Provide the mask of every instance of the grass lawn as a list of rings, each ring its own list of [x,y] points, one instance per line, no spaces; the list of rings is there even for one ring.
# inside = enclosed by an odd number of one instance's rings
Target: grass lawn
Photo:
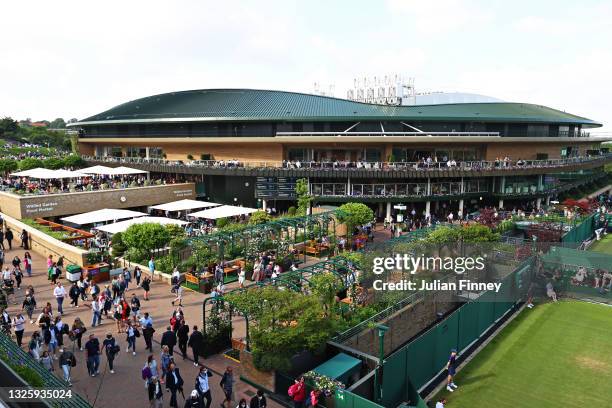
[[[506,407],[510,408],[612,407],[612,336],[612,307],[575,301],[563,301],[538,305],[533,309],[525,309],[464,368],[457,375],[455,381],[459,388],[451,394],[445,390],[437,397],[444,396],[448,401],[447,408],[473,408]]]
[[[601,252],[605,253],[612,254],[612,234],[608,233],[608,234],[604,236],[601,240],[594,243],[593,243],[589,249],[591,251]]]

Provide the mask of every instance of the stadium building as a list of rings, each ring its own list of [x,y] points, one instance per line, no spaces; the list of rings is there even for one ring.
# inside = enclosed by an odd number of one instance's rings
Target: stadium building
[[[307,178],[311,193],[319,204],[359,201],[372,205],[380,217],[391,216],[400,203],[426,213],[443,213],[451,209],[465,214],[485,204],[509,209],[519,204],[529,202],[536,207],[564,191],[605,176],[604,165],[612,159],[601,146],[602,139],[589,136],[588,129],[602,126],[595,121],[540,105],[502,102],[491,98],[479,103],[472,96],[468,102],[445,103],[429,98],[426,103],[388,105],[291,92],[243,89],[205,89],[160,94],[131,101],[77,122],[79,151],[92,162],[125,163],[153,172],[181,175],[197,182],[198,195],[227,203],[282,209],[294,204],[296,179]]]

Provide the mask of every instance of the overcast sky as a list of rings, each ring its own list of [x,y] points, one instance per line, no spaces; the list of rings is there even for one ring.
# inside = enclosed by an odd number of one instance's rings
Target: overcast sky
[[[23,119],[83,118],[129,100],[161,92],[205,88],[257,88],[312,92],[314,82],[335,86],[335,95],[343,98],[354,77],[398,73],[415,78],[417,91],[458,91],[480,93],[506,100],[543,104],[606,123],[605,130],[612,130],[611,92],[612,88],[612,2],[608,1],[448,0],[256,1],[79,1],[22,1],[3,2],[0,41],[3,57],[0,61],[0,115]]]

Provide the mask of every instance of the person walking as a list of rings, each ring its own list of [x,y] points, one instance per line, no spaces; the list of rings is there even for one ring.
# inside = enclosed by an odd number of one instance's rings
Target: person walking
[[[71,378],[70,373],[71,375],[71,368],[76,366],[76,359],[73,353],[68,350],[64,350],[59,357],[59,365],[62,369],[63,375],[64,380],[67,382],[69,386],[72,386]]]
[[[173,360],[169,353],[169,349],[168,346],[162,346],[162,349],[160,357],[160,362],[162,374],[161,379],[162,383],[163,382],[170,365],[170,364]]]
[[[15,278],[16,285],[18,290],[20,290],[20,287],[22,282],[23,274],[19,266],[14,266],[13,269],[13,274]],[[14,257],[18,259],[20,258],[16,257]]]
[[[202,333],[198,330],[198,326],[194,325],[193,330],[188,340],[188,345],[191,349],[193,354],[194,366],[197,366],[199,363],[199,357],[203,350],[202,349],[204,338]]]
[[[88,372],[91,377],[94,377],[99,374],[100,354],[100,345],[98,339],[93,335],[95,334],[90,334],[89,339],[85,345],[86,352],[87,358],[87,364]]]
[[[224,407],[228,408],[232,408],[231,406],[233,398],[233,386],[234,380],[233,378],[232,367],[228,366],[225,371],[221,380],[220,384],[223,390],[225,396],[224,401],[220,404]]]
[[[61,282],[58,282],[55,288],[53,293],[56,299],[58,307],[58,312],[60,315],[63,314],[63,302],[64,298],[66,295],[66,291]]]
[[[182,324],[177,331],[177,337],[179,350],[181,351],[183,359],[184,361],[187,357],[187,347],[189,336],[189,326],[186,324]]]
[[[82,339],[83,335],[86,331],[86,327],[85,326],[79,317],[76,317],[71,328],[71,332],[72,334],[70,337],[72,340],[77,342],[77,345],[81,352],[82,351],[83,351],[82,343]]]
[[[154,257],[151,257],[148,263],[148,267],[150,272],[151,277],[153,277],[155,272],[155,264]]]
[[[209,378],[213,376],[212,372],[205,366],[201,366],[197,377],[195,383],[198,394],[203,408],[209,408],[212,402],[212,398],[210,388]]]
[[[102,307],[100,299],[96,298],[95,297],[92,301],[91,305],[92,311],[92,320],[91,327],[93,328],[97,325],[101,325],[101,309]]]
[[[39,361],[40,359],[40,354],[42,343],[41,337],[39,332],[38,331],[34,331],[31,338],[30,342],[28,344],[28,351],[34,360]]]
[[[22,315],[21,313],[17,313],[17,314],[13,319],[12,324],[14,328],[14,332],[16,337],[16,342],[19,347],[21,347],[22,343],[23,335],[25,327],[25,319]]]
[[[149,301],[149,293],[150,289],[151,279],[149,276],[145,276],[141,285],[144,291],[144,295],[143,297],[145,301]]]
[[[33,313],[36,307],[36,301],[34,295],[28,290],[26,290],[24,298],[22,305],[22,310],[26,309],[25,310],[27,315],[30,321],[30,325],[34,323],[34,320],[32,318]]]
[[[142,330],[143,337],[145,342],[145,350],[152,352],[152,340],[155,330],[152,326],[152,324],[147,324]]]
[[[249,408],[267,408],[267,401],[263,390],[259,389],[256,394],[256,395],[252,397],[250,401]]]
[[[28,232],[24,229],[23,228],[20,237],[21,242],[21,246],[25,251],[29,250],[29,236]]]
[[[25,252],[23,261],[25,270],[29,278],[30,277],[32,276],[32,260],[31,256],[29,252]]]
[[[55,285],[57,284],[57,280],[59,277],[61,273],[61,271],[57,264],[58,263],[53,263],[50,269],[50,277],[53,285]]]
[[[126,331],[127,337],[126,336],[127,345],[126,352],[130,352],[129,351],[131,347],[132,350],[133,355],[136,355],[135,347],[136,345],[136,337],[140,337],[140,333],[136,327],[128,320],[127,323],[127,327]]]
[[[140,308],[141,306],[140,301],[136,295],[136,293],[133,293],[130,301],[131,313],[132,314],[134,323],[136,323],[140,317]]]
[[[134,270],[134,277],[138,288],[139,287],[140,287],[141,282],[142,272],[139,266],[136,266]]]
[[[54,371],[53,360],[54,359],[50,356],[48,351],[44,351],[41,357],[40,362],[47,371]]]
[[[454,378],[456,371],[456,364],[457,350],[452,348],[446,367],[448,373],[447,376],[447,388],[446,386],[447,391],[452,392],[458,387],[454,382],[453,378]]]
[[[123,277],[125,286],[124,290],[127,291],[129,290],[129,285],[131,281],[132,277],[132,275],[129,269],[130,268],[124,268],[123,273]]]
[[[171,302],[173,307],[176,304],[174,303],[178,301],[179,308],[180,307],[184,306],[182,304],[183,289],[182,285],[179,284],[181,283],[176,283],[174,287],[176,296],[174,300]]]
[[[201,408],[202,404],[199,397],[198,391],[194,389],[191,393],[189,398],[185,400],[185,403],[184,408]]]
[[[64,324],[61,316],[56,316],[55,321],[55,325],[57,329],[57,343],[59,350],[60,353],[63,352],[63,348],[64,344],[63,337],[68,331],[68,325]]]
[[[5,236],[3,229],[3,226],[1,222],[0,225],[0,248],[3,252],[5,250],[4,241],[3,243]],[[0,266],[1,268],[1,264]]]
[[[166,331],[162,334],[161,343],[160,343],[162,347],[164,346],[168,346],[170,356],[173,356],[173,349],[177,342],[177,339],[175,334],[170,326],[168,326]]]
[[[75,306],[77,308],[79,307],[78,304],[79,297],[81,292],[77,284],[77,282],[74,282],[70,288],[68,294],[71,300],[70,304]]]
[[[114,360],[118,351],[118,347],[115,339],[112,335],[112,333],[108,332],[102,346],[105,351],[110,371],[110,373],[114,374]]]
[[[178,407],[176,395],[178,391],[179,392],[183,393],[183,386],[184,382],[180,374],[180,370],[176,366],[174,362],[171,362],[166,373],[165,382],[166,388],[170,391],[171,395],[169,407]]]
[[[153,376],[150,381],[148,385],[148,392],[149,400],[151,408],[163,408],[163,395],[164,395],[162,387],[158,377]]]
[[[9,250],[12,250],[12,242],[14,238],[14,237],[13,233],[11,229],[7,228],[5,234],[5,238],[8,244]]]

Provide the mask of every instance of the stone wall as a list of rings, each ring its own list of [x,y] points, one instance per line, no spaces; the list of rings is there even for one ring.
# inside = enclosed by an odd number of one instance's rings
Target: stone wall
[[[83,267],[87,262],[87,251],[81,248],[70,245],[54,238],[40,231],[21,222],[6,214],[2,213],[6,227],[11,228],[17,239],[23,229],[27,230],[30,237],[30,250],[39,254],[46,258],[51,254],[55,260],[62,255],[68,264],[75,264]]]
[[[179,184],[157,185],[153,186],[128,188],[57,194],[24,196],[0,191],[0,210],[16,219],[61,216],[87,212],[107,208],[127,208],[156,205],[183,199],[195,199],[195,183],[181,183]]]

